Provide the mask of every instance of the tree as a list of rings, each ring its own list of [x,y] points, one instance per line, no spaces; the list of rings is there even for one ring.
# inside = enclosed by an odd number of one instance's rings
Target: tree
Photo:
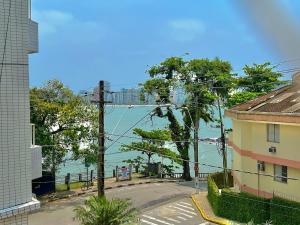
[[[58,80],[50,80],[43,87],[39,88],[35,87],[30,90],[31,118],[31,122],[36,125],[36,143],[39,145],[44,146],[42,152],[44,160],[43,165],[44,169],[50,169],[54,177],[59,166],[66,158],[67,153],[69,152],[73,153],[73,158],[77,159],[83,156],[90,156],[89,151],[93,150],[92,142],[95,128],[93,124],[96,118],[96,109],[92,106],[87,105],[81,97],[74,94],[71,90],[66,87]],[[87,145],[83,147],[82,143],[87,143]]]
[[[242,77],[237,78],[236,85],[236,93],[232,94],[228,102],[227,106],[230,107],[253,99],[260,95],[264,94],[273,90],[287,83],[287,82],[279,79],[282,78],[283,74],[279,72],[274,71],[276,68],[276,66],[272,66],[270,62],[267,62],[262,64],[254,64],[251,66],[246,65],[243,69],[245,76],[240,76]]]
[[[118,225],[133,224],[137,224],[137,211],[128,200],[114,199],[113,198],[110,202],[105,196],[101,197],[97,197],[93,196],[86,200],[84,207],[83,206],[79,206],[74,209],[75,214],[75,218],[79,221],[81,225]]]
[[[140,172],[140,168],[143,163],[144,159],[143,157],[139,156],[135,157],[137,158],[131,159],[123,160],[124,163],[131,164],[134,168],[135,166],[135,172],[138,173]]]
[[[120,148],[124,151],[139,151],[147,155],[147,162],[148,166],[147,173],[149,176],[149,166],[153,155],[160,155],[173,160],[178,164],[182,164],[182,162],[179,155],[168,148],[163,147],[166,141],[171,141],[170,132],[166,130],[157,130],[145,131],[141,129],[137,128],[136,127],[133,131],[134,134],[139,136],[142,140],[138,142],[133,142],[129,144],[124,145]]]
[[[218,115],[220,123],[222,146],[222,150],[224,171],[226,171],[227,166],[227,162],[225,148],[225,139],[223,123],[221,109],[220,100],[225,100],[229,90],[232,86],[233,81],[231,73],[230,75],[231,67],[229,62],[221,60],[217,58],[212,60],[206,59],[194,59],[188,62],[184,73],[183,80],[186,93],[189,97],[186,105],[190,105],[190,110],[192,115],[194,127],[194,149],[196,168],[195,170],[198,169],[198,155],[199,125],[201,119],[206,122],[214,121],[212,108],[216,105],[219,113]],[[195,171],[195,176],[197,176],[197,171]]]
[[[161,103],[166,104],[171,103],[171,91],[175,88],[177,84],[178,78],[180,78],[181,73],[186,64],[186,63],[182,58],[178,57],[171,57],[157,65],[152,66],[148,71],[151,79],[147,80],[143,85],[143,92],[147,94],[156,96],[156,100],[159,105]],[[171,139],[175,142],[177,150],[182,158],[183,174],[183,179],[190,180],[191,178],[190,174],[189,159],[189,142],[183,141],[181,140],[189,140],[192,121],[187,110],[181,110],[183,117],[183,123],[185,124],[180,123],[178,118],[174,114],[172,106],[168,106],[164,109],[160,106],[155,109],[155,115],[161,118],[166,118],[169,122],[169,129],[171,133]]]

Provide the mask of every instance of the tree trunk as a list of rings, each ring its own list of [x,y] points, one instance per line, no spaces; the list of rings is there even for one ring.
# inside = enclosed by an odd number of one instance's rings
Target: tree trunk
[[[55,150],[53,147],[52,152],[52,163],[51,172],[54,182],[53,187],[55,193],[56,191],[56,170],[55,155]]]
[[[148,156],[147,169],[146,176],[150,176],[150,164],[151,158],[151,154],[148,154]]]
[[[187,181],[188,181],[192,180],[190,175],[190,171],[189,162],[187,161],[183,161],[183,176],[182,178]]]

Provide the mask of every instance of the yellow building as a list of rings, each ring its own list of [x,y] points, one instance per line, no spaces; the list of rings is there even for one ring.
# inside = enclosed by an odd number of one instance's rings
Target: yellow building
[[[274,195],[284,198],[300,202],[300,74],[294,75],[292,84],[284,87],[245,103],[236,106],[226,111],[224,114],[232,119],[233,131],[230,135],[229,140],[229,144],[233,149],[233,160],[232,165],[235,187],[241,191],[247,192],[265,197],[270,198]]]

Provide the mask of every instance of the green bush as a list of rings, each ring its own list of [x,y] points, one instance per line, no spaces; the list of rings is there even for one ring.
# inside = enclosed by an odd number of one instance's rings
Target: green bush
[[[217,173],[208,177],[208,199],[215,214],[215,215],[232,220],[244,223],[248,222],[252,220],[256,224],[266,222],[270,217],[270,202],[269,200],[246,193],[236,193],[228,189],[223,189],[220,195],[218,189],[223,187],[223,173]],[[229,180],[233,187],[233,179],[230,178]]]
[[[212,178],[219,189],[223,189],[224,187],[224,173],[222,172],[218,172],[220,173],[215,173],[211,175]],[[230,172],[229,174],[228,172],[228,185],[229,187],[233,187],[233,177]]]
[[[207,196],[213,210],[216,215],[218,215],[219,207],[219,201],[220,195],[219,197],[219,192],[218,188],[216,184],[211,176],[208,176],[208,196]]]
[[[273,225],[300,225],[300,203],[279,198],[275,197],[271,200],[260,197],[247,193],[237,193],[232,191],[228,189],[222,189],[221,195],[219,193],[219,189],[223,188],[223,173],[216,173],[208,177],[208,199],[215,214],[216,215],[225,218],[243,223],[248,223],[246,222],[252,221],[256,224],[261,224],[267,221],[271,220]],[[231,178],[229,178],[229,183],[234,181],[230,181]]]
[[[287,200],[276,197],[274,197],[271,201],[270,214],[273,225],[299,225],[300,223],[300,203]]]
[[[226,218],[232,220],[240,222],[245,223],[252,221],[256,224],[263,223],[270,219],[269,210],[270,212],[269,206],[270,208],[269,200],[246,193],[236,193],[229,190],[223,189],[219,202],[219,212],[218,216]]]

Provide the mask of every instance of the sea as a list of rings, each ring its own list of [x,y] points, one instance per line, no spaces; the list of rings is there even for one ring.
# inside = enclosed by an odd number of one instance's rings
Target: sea
[[[111,177],[116,166],[127,166],[127,164],[122,161],[129,159],[133,159],[139,156],[146,158],[142,153],[137,151],[125,152],[120,151],[121,144],[128,144],[134,141],[139,141],[131,137],[138,137],[133,134],[131,127],[140,128],[145,130],[162,129],[167,127],[168,123],[167,119],[158,118],[154,116],[150,116],[155,106],[113,106],[107,105],[105,109],[105,133],[114,135],[108,135],[110,140],[106,140],[105,146],[107,147],[105,154],[105,177]],[[222,156],[219,152],[216,143],[212,141],[204,141],[199,143],[199,172],[214,172],[221,170],[217,168],[222,166]],[[73,174],[85,174],[87,170],[83,160],[68,160],[63,164],[61,165],[57,173],[57,177],[63,178],[67,173]],[[220,129],[216,127],[217,124],[213,122],[207,123],[201,121],[200,124],[199,134],[201,139],[210,138],[216,138],[220,137]],[[227,156],[228,154],[228,168],[231,168],[232,160],[232,150],[228,147]],[[231,128],[231,122],[229,118],[225,118],[224,123],[226,129]],[[191,143],[190,152],[190,161],[194,160],[193,146]],[[175,110],[175,114],[178,119],[182,121],[181,111]],[[163,159],[163,164],[169,164],[173,162],[167,158]],[[157,156],[152,159],[156,162],[161,162],[161,157]],[[96,173],[96,165],[90,165],[89,170],[94,170]],[[176,151],[176,149],[171,143],[165,147],[168,147]],[[182,169],[179,165],[175,172],[182,172]],[[193,176],[193,169],[194,165],[191,163],[191,173]],[[118,138],[121,135],[126,132],[125,137]],[[118,141],[113,144],[116,139]],[[71,157],[71,154],[66,157]],[[137,123],[140,119],[141,121]]]

